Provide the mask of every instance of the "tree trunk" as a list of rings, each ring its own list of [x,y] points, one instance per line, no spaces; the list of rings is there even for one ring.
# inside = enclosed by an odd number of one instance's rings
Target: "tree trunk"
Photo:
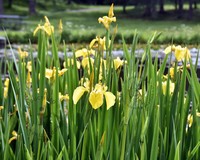
[[[8,0],[8,8],[12,9],[10,8],[12,8],[12,4],[13,0]]]
[[[194,9],[197,9],[197,2],[198,1],[194,0]]]
[[[71,4],[71,0],[67,0],[67,4]]]
[[[127,0],[123,0],[123,13],[126,13],[126,10]]]
[[[52,2],[55,7],[57,3],[56,4],[56,0],[53,0]]]
[[[102,5],[103,3],[103,1],[101,0],[97,0],[96,3],[98,5]]]
[[[147,16],[151,16],[151,0],[145,0],[146,8],[145,6],[144,16],[146,17]]]
[[[175,8],[176,12],[178,9],[177,4],[178,6],[178,0],[175,0]]]
[[[181,12],[182,14],[183,8],[183,0],[178,0],[179,12]]]
[[[155,18],[157,16],[156,13],[157,15],[156,10],[157,0],[145,0],[146,8],[145,9],[144,16],[149,17],[151,17]]]
[[[189,17],[187,18],[192,19],[193,15],[193,0],[189,0]]]
[[[3,14],[3,0],[0,0],[0,14]]]
[[[36,9],[35,11],[36,4],[36,0],[29,0],[29,13],[32,15],[36,14]]]
[[[160,13],[164,13],[164,0],[159,0],[159,11]]]
[[[182,17],[183,9],[183,0],[178,0],[178,18],[181,18]]]

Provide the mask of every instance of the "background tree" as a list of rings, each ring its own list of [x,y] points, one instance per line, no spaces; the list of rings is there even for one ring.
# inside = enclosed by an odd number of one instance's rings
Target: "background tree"
[[[189,18],[190,20],[193,16],[193,0],[189,0]]]
[[[164,0],[159,0],[159,11],[160,13],[164,13]]]
[[[36,14],[36,0],[29,0],[29,12],[31,15]]]
[[[67,0],[67,4],[71,4],[72,0]]]
[[[0,0],[0,14],[4,13],[3,12],[3,0]]]
[[[183,0],[178,0],[178,13],[179,15],[177,16],[182,17],[183,9]]]
[[[123,13],[126,13],[126,9],[127,1],[129,0],[123,0]]]
[[[8,8],[11,9],[12,7],[13,0],[8,0]]]

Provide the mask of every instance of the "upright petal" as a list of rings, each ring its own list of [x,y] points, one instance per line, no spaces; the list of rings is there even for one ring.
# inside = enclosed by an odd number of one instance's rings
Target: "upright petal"
[[[110,92],[105,92],[104,94],[105,96],[107,108],[107,110],[115,104],[115,100],[116,98],[114,94]]]
[[[84,92],[88,90],[84,87],[82,86],[77,87],[74,91],[73,96],[73,100],[74,104],[78,104],[77,103],[84,93]]]
[[[59,22],[59,28],[58,26],[59,30],[59,33],[62,33],[63,29],[63,26],[61,18]]]
[[[110,18],[114,16],[114,14],[113,10],[114,6],[112,2],[112,5],[111,5],[109,10],[108,17],[110,17]]]

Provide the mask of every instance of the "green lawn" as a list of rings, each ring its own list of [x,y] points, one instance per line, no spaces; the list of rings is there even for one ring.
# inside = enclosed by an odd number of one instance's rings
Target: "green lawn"
[[[131,6],[127,7],[127,14],[122,14],[122,6],[114,6],[115,16],[117,17],[118,33],[118,37],[116,43],[121,43],[121,34],[123,34],[130,43],[133,34],[136,29],[140,36],[140,42],[142,43],[146,41],[149,37],[152,34],[156,31],[162,33],[161,36],[157,42],[161,43],[171,43],[172,39],[177,43],[194,44],[198,44],[200,37],[200,24],[195,19],[198,19],[198,11],[195,11],[195,16],[194,20],[190,21],[186,19],[177,19],[174,13],[170,12],[163,16],[158,15],[157,19],[150,19],[142,18],[138,16],[142,9],[135,9]],[[98,22],[97,17],[101,17],[108,14],[107,13],[109,6],[96,6],[76,5],[76,4],[65,6],[58,4],[57,3],[57,7],[52,7],[52,5],[43,6],[41,3],[37,9],[37,16],[28,16],[25,20],[25,24],[27,24],[22,27],[22,31],[8,31],[10,37],[17,34],[24,35],[26,34],[31,35],[31,34],[39,22],[40,23],[43,19],[44,15],[48,16],[50,22],[56,26],[58,23],[59,19],[62,19],[64,28],[65,35],[63,39],[68,42],[76,42],[80,43],[84,42],[88,42],[97,34],[102,35],[104,31],[103,27]],[[12,12],[15,12],[15,14],[28,14],[28,10],[26,6],[20,5],[14,5]],[[166,5],[166,10],[170,10],[174,7],[171,5]],[[5,13],[13,14],[10,9]],[[0,31],[0,35],[4,35],[4,31]],[[24,37],[28,38],[27,35]]]

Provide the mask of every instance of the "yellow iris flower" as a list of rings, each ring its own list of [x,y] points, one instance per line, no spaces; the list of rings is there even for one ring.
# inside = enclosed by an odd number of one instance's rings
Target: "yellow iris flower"
[[[44,25],[42,27],[39,23],[36,29],[34,30],[33,34],[35,37],[36,33],[40,30],[42,30],[49,36],[51,36],[52,33],[54,33],[54,26],[51,25],[47,17],[46,16],[44,17],[45,21]]]
[[[32,72],[32,63],[33,62],[29,61],[27,62],[27,66],[26,66],[28,71],[31,72]]]
[[[94,61],[94,59],[90,57],[85,57],[87,58],[83,58],[81,62],[83,68],[87,68],[86,67],[90,68],[90,63],[93,67]]]
[[[126,61],[122,60],[118,57],[117,58],[113,60],[115,69],[116,70],[121,67],[122,67],[125,61],[126,64]]]
[[[89,47],[92,48],[100,48],[102,50],[106,50],[106,44],[105,46],[106,42],[106,37],[103,38],[97,37],[91,41]],[[109,39],[109,46],[107,47],[109,47],[111,42]]]
[[[45,73],[45,77],[53,81],[54,79],[55,81],[56,75],[56,68],[54,67],[55,68],[51,69],[46,68]],[[63,69],[58,71],[58,76],[62,76],[67,70],[66,68]]]
[[[109,16],[104,16],[99,18],[98,21],[100,23],[102,23],[107,30],[109,29],[111,22],[116,22],[116,17],[114,17],[114,12],[113,11],[114,5],[112,4],[109,10],[108,15]]]
[[[8,94],[9,84],[10,81],[7,77],[4,83],[4,98],[7,98]]]
[[[82,58],[87,57],[91,55],[95,55],[95,51],[91,49],[89,50],[85,48],[79,50],[78,49],[75,53],[76,58],[82,57],[84,57]]]
[[[19,136],[16,131],[12,131],[12,136],[9,140],[9,145],[13,140],[17,140],[18,136]]]
[[[80,86],[75,89],[73,95],[73,100],[74,104],[78,104],[77,103],[83,95],[86,92],[90,92],[89,95],[89,101],[93,109],[97,109],[103,105],[104,97],[105,97],[106,102],[107,110],[115,104],[115,100],[116,98],[114,94],[110,92],[107,91],[107,86],[103,85],[100,83],[95,85],[95,87],[90,90],[90,82],[87,80],[84,84],[84,86]]]
[[[169,93],[172,94],[173,93],[175,88],[175,84],[173,82],[169,81]],[[162,90],[164,95],[166,95],[167,89],[167,81],[163,81],[165,82],[162,82]]]
[[[0,111],[4,109],[4,107],[2,106],[0,106]]]
[[[172,67],[170,67],[169,73],[171,78],[174,79],[174,78],[175,72],[174,74],[175,69]]]
[[[170,46],[168,47],[164,50],[165,54],[168,54],[172,52],[173,50],[174,54],[174,55],[177,61],[184,61],[184,60],[188,61],[191,57],[189,49],[186,47],[184,47],[184,48],[179,45],[177,46],[172,45],[174,46]]]
[[[18,52],[21,59],[22,57],[22,59],[27,57],[28,56],[28,52],[20,50],[22,49],[20,48],[18,48]]]
[[[69,99],[69,95],[68,94],[62,95],[59,91],[59,100],[61,101],[65,100],[68,101]]]
[[[32,80],[30,72],[28,70],[27,76],[26,83],[27,81],[27,85],[30,89],[32,81]]]
[[[84,69],[87,65],[88,69],[91,61],[91,65],[93,65],[94,61],[95,60],[89,57],[91,55],[95,55],[95,51],[92,49],[89,50],[85,48],[79,50],[78,49],[75,53],[76,58],[83,57],[82,61],[81,62],[81,63]]]

